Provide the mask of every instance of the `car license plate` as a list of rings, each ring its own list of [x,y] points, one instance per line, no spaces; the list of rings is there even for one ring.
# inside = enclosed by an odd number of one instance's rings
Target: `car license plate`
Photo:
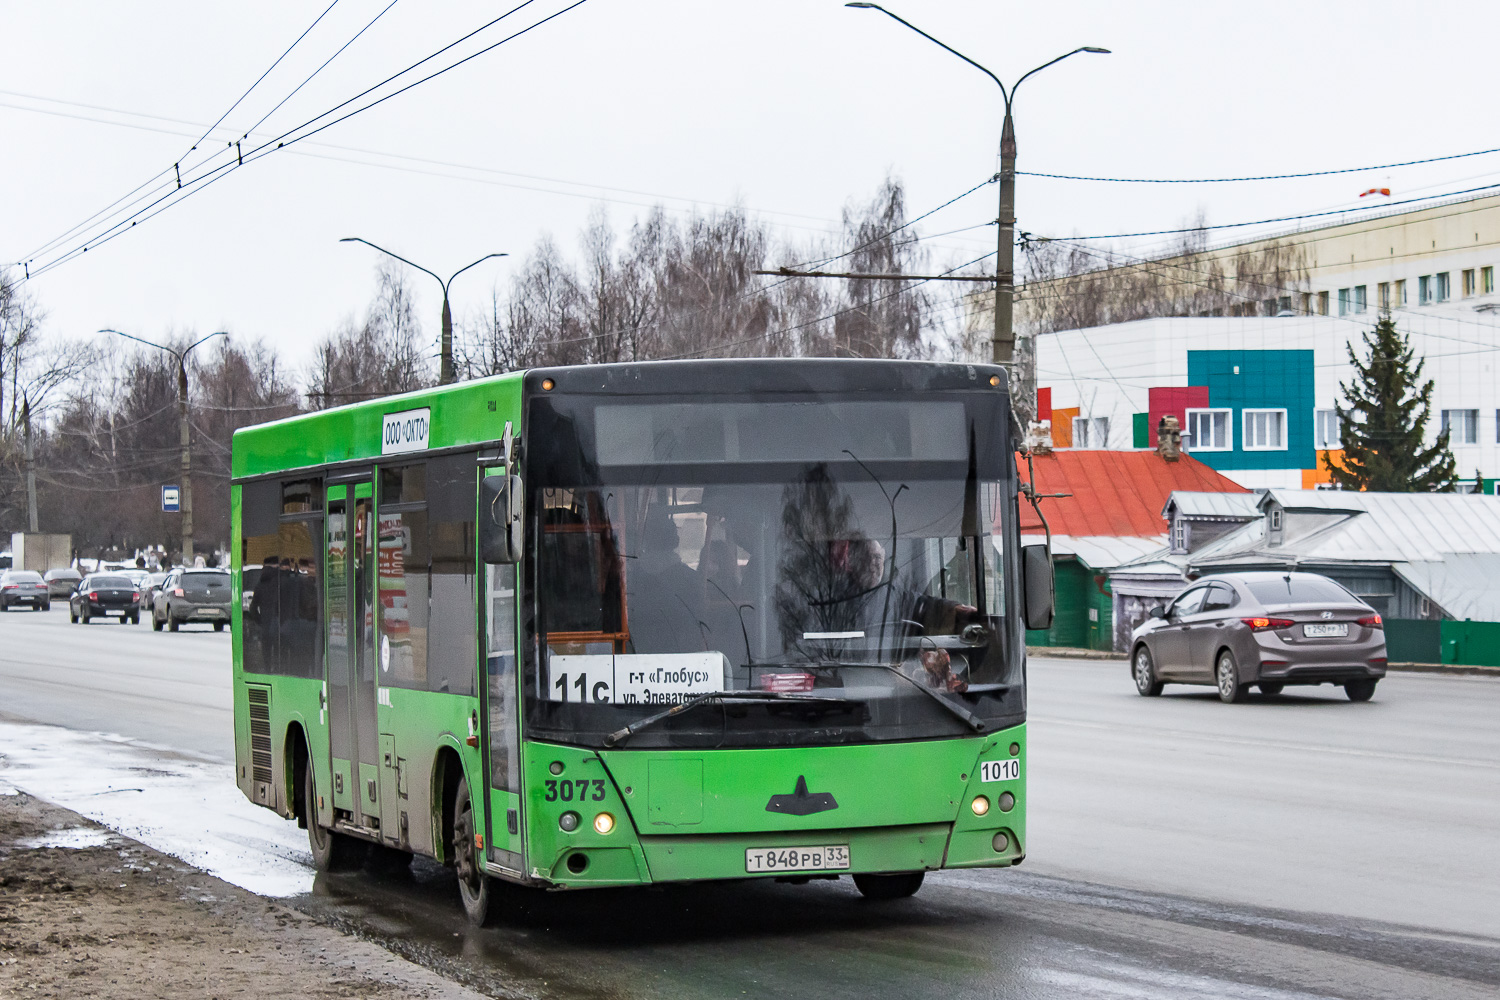
[[[850,866],[848,845],[824,845],[818,846],[751,849],[746,850],[746,873],[839,870],[847,870]]]
[[[1304,637],[1348,637],[1348,623],[1313,624],[1309,623],[1303,626]]]

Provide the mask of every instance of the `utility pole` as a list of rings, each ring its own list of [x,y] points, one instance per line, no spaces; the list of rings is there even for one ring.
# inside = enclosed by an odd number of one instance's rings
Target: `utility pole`
[[[491,253],[461,268],[445,281],[435,273],[360,237],[341,238],[340,242],[359,242],[429,275],[439,282],[442,292],[440,359],[440,370],[439,385],[452,384],[456,379],[453,355],[451,310],[449,299],[449,290],[452,283],[459,275],[482,262],[494,258],[508,256],[508,253]]]
[[[189,409],[189,386],[185,359],[193,349],[216,336],[228,336],[227,332],[219,331],[202,338],[180,351],[115,330],[105,329],[99,333],[112,333],[163,351],[173,356],[177,360],[180,461],[181,478],[180,491],[181,535],[181,564],[190,568],[193,562],[193,538],[194,534]]]
[[[987,75],[1000,89],[1005,104],[1000,147],[1001,158],[997,247],[996,293],[991,351],[994,364],[1012,364],[1012,406],[1022,427],[1029,429],[1035,417],[1036,358],[1032,337],[1017,338],[1013,323],[1014,279],[1015,186],[1016,144],[1012,108],[1015,93],[1024,79],[1077,53],[1108,54],[1110,50],[1094,46],[1080,47],[1026,72],[1008,89],[993,72],[875,2],[849,2],[846,7],[878,10]]]
[[[22,416],[24,427],[24,455],[27,496],[29,531],[34,534],[39,533],[39,527],[31,417],[29,398],[24,394]]]

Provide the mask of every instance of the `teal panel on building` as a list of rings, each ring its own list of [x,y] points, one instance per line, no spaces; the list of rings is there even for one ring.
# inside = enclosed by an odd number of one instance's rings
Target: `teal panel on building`
[[[1133,448],[1144,449],[1151,447],[1150,438],[1149,413],[1136,413],[1132,415]]]
[[[1193,450],[1193,457],[1216,469],[1311,469],[1317,467],[1314,440],[1314,352],[1310,350],[1189,350],[1188,355],[1188,385],[1208,387],[1210,407],[1232,410],[1231,448],[1221,451]],[[1286,413],[1286,450],[1246,450],[1244,410],[1284,409]]]

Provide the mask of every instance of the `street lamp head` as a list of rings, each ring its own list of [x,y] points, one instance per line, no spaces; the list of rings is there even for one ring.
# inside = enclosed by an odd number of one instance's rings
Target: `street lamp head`
[[[1111,50],[1105,48],[1093,46],[1084,46],[1081,51],[1093,54],[1111,54]]]
[[[845,4],[845,7],[861,9],[881,9],[878,4],[867,2],[850,2]]]

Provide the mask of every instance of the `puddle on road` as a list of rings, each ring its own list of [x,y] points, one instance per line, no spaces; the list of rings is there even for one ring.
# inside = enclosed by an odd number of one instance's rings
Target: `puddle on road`
[[[84,733],[50,726],[0,722],[0,793],[10,786],[78,812],[87,818],[233,884],[264,896],[288,897],[310,892],[314,875],[303,832],[270,811],[251,804],[238,789],[231,764],[156,747],[111,734]]]

